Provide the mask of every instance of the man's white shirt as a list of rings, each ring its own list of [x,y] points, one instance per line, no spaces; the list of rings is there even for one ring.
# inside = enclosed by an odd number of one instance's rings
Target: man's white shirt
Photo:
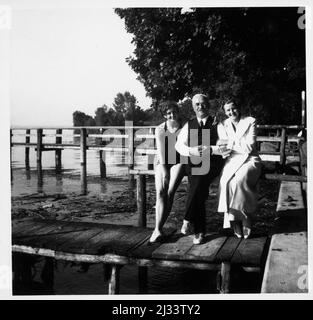
[[[185,156],[189,157],[190,153],[191,147],[188,146],[188,140],[189,122],[187,122],[183,127],[180,132],[177,138],[177,141],[175,145],[176,150],[182,155]],[[205,126],[206,123],[209,117],[208,115],[207,117],[203,118],[198,118],[197,116],[197,120],[200,127],[201,120],[204,126]],[[220,154],[218,146],[211,146],[210,145],[212,154]]]

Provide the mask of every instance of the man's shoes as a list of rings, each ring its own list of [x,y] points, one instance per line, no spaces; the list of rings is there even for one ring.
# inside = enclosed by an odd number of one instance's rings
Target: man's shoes
[[[233,230],[234,235],[238,238],[242,238],[243,236],[242,226],[242,222],[240,221],[231,221],[230,223],[231,227]]]
[[[185,235],[188,235],[192,233],[192,227],[190,222],[186,220],[183,220],[183,224],[181,229],[181,233]]]
[[[243,226],[243,231],[244,239],[248,239],[251,233],[251,228],[247,227],[248,226]]]
[[[204,239],[204,237],[203,233],[197,233],[199,234],[195,234],[193,240],[193,244],[198,245],[203,243]]]
[[[240,224],[236,223],[235,223],[233,227],[234,233],[234,235],[238,238],[242,238],[242,229]]]

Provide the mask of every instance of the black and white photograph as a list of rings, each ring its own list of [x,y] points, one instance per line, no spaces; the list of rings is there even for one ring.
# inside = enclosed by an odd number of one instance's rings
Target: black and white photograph
[[[178,298],[224,299],[274,296],[284,299],[290,294],[302,299],[309,296],[309,261],[310,235],[308,231],[308,188],[307,149],[309,113],[307,103],[312,96],[308,34],[312,32],[311,5],[306,1],[252,2],[176,2],[171,3],[124,1],[74,1],[0,0],[0,57],[1,135],[1,176],[0,295],[6,299],[101,298]],[[182,306],[153,312],[198,314],[195,303],[191,309],[181,310]],[[128,315],[131,310],[121,304],[112,315]]]

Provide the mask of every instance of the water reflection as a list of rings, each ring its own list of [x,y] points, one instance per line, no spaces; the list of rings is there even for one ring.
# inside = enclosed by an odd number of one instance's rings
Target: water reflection
[[[31,171],[28,169],[25,170],[26,180],[31,180]]]
[[[107,184],[106,180],[101,180],[100,187],[100,191],[103,195],[104,194],[107,192]]]
[[[81,167],[81,173],[80,177],[81,185],[81,194],[86,195],[88,190],[87,189],[87,170],[86,166],[82,164]]]
[[[56,174],[56,187],[62,187],[63,185],[63,183],[62,174]]]

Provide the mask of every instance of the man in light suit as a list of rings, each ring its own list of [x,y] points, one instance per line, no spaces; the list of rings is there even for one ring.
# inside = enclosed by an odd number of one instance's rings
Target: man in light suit
[[[223,166],[223,160],[219,155],[219,149],[216,145],[218,137],[216,124],[214,120],[209,114],[210,107],[208,97],[202,94],[196,94],[192,99],[192,104],[196,117],[185,124],[178,137],[175,147],[178,152],[182,155],[188,157],[189,179],[190,186],[186,204],[185,216],[181,232],[184,234],[190,234],[192,225],[194,229],[194,235],[193,244],[199,244],[203,243],[205,230],[205,201],[208,196],[210,183],[219,175]]]

